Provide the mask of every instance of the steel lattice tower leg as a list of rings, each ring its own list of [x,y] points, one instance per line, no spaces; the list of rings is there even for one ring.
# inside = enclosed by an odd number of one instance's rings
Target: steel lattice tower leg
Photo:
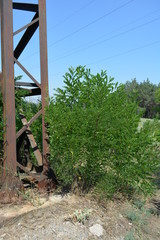
[[[41,154],[37,147],[33,136],[28,136],[32,147],[34,149],[34,153],[38,163],[38,165],[43,167],[43,171],[40,179],[44,179],[43,176],[46,175],[49,168],[48,157],[49,153],[48,140],[45,121],[45,107],[47,106],[48,94],[48,69],[47,46],[46,14],[46,0],[39,0],[38,4],[22,3],[9,0],[0,0],[1,26],[1,38],[2,60],[2,72],[0,75],[0,82],[2,91],[4,106],[5,133],[4,136],[4,175],[10,172],[14,176],[17,172],[17,166],[31,176],[33,175],[24,166],[17,162],[16,149],[16,142],[18,142],[19,138],[23,139],[23,134],[28,131],[30,131],[30,126],[42,113],[42,137],[43,153]],[[23,96],[30,96],[41,95],[42,109],[27,122],[24,115],[22,120],[23,126],[16,134],[15,105],[15,89],[21,92],[22,86],[28,92]],[[39,26],[40,57],[40,64],[41,82],[39,83],[25,67],[20,63],[18,59],[31,39]],[[24,12],[29,11],[34,13],[34,16],[31,22],[14,32],[13,31],[13,9],[24,11]],[[17,64],[28,76],[34,83],[24,82],[14,82],[14,64]],[[25,29],[25,31],[15,49],[13,49],[13,37]]]
[[[16,134],[15,111],[15,95],[14,76],[14,72],[13,45],[13,27],[12,4],[12,0],[2,0],[0,1],[1,9],[1,38],[2,60],[2,72],[1,76],[3,101],[4,105],[4,119],[6,127],[5,126],[4,137],[4,164],[3,166],[5,170],[4,169],[4,174],[8,173],[14,175],[16,172]]]
[[[46,20],[46,1],[44,0],[39,0],[39,25],[40,51],[40,58],[41,78],[41,85],[42,105],[42,124],[43,144],[43,167],[44,172],[47,171],[48,167],[47,157],[48,153],[48,145],[47,140],[48,140],[45,123],[44,117],[45,115],[45,108],[47,104],[48,92],[48,67],[47,48],[47,43]]]

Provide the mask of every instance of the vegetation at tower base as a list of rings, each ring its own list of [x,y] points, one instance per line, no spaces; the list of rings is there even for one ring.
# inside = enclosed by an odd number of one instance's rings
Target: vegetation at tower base
[[[64,77],[64,86],[62,89],[58,88],[55,95],[50,101],[46,116],[48,127],[50,142],[50,161],[58,180],[63,187],[72,188],[77,188],[81,191],[87,191],[93,189],[105,197],[111,197],[118,192],[129,195],[140,192],[146,194],[151,193],[154,188],[152,177],[159,167],[159,154],[158,149],[159,145],[159,141],[157,132],[151,132],[151,126],[155,123],[145,123],[142,129],[137,130],[141,116],[137,114],[137,103],[127,96],[124,86],[120,85],[114,83],[114,79],[108,77],[106,71],[102,71],[95,75],[91,74],[90,70],[80,66],[75,69],[71,67]]]
[[[20,114],[22,111],[23,109],[23,113],[28,121],[41,109],[41,102],[33,103],[34,102],[29,102],[24,98],[22,97],[25,92],[25,90],[23,91],[24,90],[17,91],[19,90],[15,91],[16,117],[16,131],[20,130],[22,128],[22,124],[20,116]],[[42,150],[42,126],[41,115],[33,124],[32,122],[31,128],[33,135],[34,135],[39,148]],[[3,159],[3,142],[4,124],[5,124],[3,120],[3,100],[1,90],[0,91],[0,166],[2,165]],[[34,156],[33,152],[30,147],[30,154],[31,160],[36,166],[36,160]],[[24,153],[22,148],[21,152],[20,152],[22,163],[23,161]],[[16,78],[15,76],[15,81],[21,80],[22,76],[17,76]]]
[[[20,116],[20,113],[22,113],[26,118],[28,122],[41,108],[41,103],[42,102],[38,101],[36,103],[29,101],[27,101],[27,99],[21,96],[25,95],[26,90],[22,90],[18,91],[19,90],[15,91],[15,95],[16,113],[16,129],[17,131],[21,129],[22,128],[22,124]],[[41,116],[32,123],[31,127],[30,127],[40,150],[42,150],[42,120]],[[19,77],[15,77],[15,81],[21,80],[22,76],[17,76]]]
[[[160,122],[156,120],[145,122],[141,128],[139,126],[140,119],[143,113],[139,108],[139,99],[137,102],[137,92],[133,89],[126,90],[128,85],[119,85],[115,83],[113,78],[108,77],[106,71],[93,75],[89,69],[80,66],[75,69],[71,67],[64,77],[64,86],[62,89],[58,88],[55,95],[50,99],[49,106],[46,110],[46,121],[48,124],[48,129],[50,144],[50,162],[59,183],[62,187],[76,191],[85,192],[92,190],[100,196],[110,198],[119,192],[128,196],[132,196],[135,192],[138,193],[150,194],[155,187],[153,179],[160,166],[159,158],[160,128]],[[21,108],[28,121],[41,107],[41,102],[37,103],[28,102],[23,98],[21,98],[20,93],[16,90],[16,118],[17,132],[22,126],[19,114]],[[40,148],[42,148],[42,131],[41,120],[39,117],[31,126],[32,131]],[[2,156],[3,142],[3,133],[2,98],[0,98],[0,153]],[[159,103],[159,95],[158,88],[156,88],[156,107]],[[32,161],[35,160],[31,153]],[[22,157],[24,152],[21,152]]]

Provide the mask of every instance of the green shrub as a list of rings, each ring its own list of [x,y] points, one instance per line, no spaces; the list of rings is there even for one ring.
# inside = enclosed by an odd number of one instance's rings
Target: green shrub
[[[140,117],[137,113],[137,104],[126,96],[123,86],[119,86],[113,82],[114,78],[108,78],[106,71],[102,71],[100,74],[92,75],[88,69],[80,66],[75,69],[70,68],[68,73],[65,74],[64,79],[65,85],[63,89],[57,89],[55,97],[51,99],[46,118],[49,125],[48,132],[49,130],[51,156],[50,161],[58,180],[62,186],[70,188],[75,181],[82,191],[88,191],[92,186],[99,193],[105,197],[111,197],[117,192],[129,194],[136,192],[150,193],[153,187],[152,182],[152,175],[159,165],[157,150],[157,146],[153,141],[153,136],[149,133],[149,129],[145,126],[139,131],[137,131],[138,125],[140,121]]]
[[[124,240],[135,240],[136,239],[134,235],[134,233],[131,229],[131,231],[127,233],[127,234],[124,238]]]

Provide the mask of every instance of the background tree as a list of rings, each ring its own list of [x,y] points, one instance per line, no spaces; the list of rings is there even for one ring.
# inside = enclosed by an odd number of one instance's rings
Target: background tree
[[[143,117],[146,118],[155,118],[159,112],[159,108],[160,104],[156,99],[156,91],[158,90],[158,86],[157,85],[150,82],[149,79],[140,83],[137,82],[134,78],[131,82],[129,81],[126,82],[125,87],[126,92],[129,97],[131,97],[135,98],[138,103],[139,106],[144,113],[143,112]]]

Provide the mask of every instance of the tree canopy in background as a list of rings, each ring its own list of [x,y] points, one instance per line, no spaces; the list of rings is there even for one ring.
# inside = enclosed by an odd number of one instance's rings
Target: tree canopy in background
[[[133,81],[127,81],[125,85],[125,89],[127,94],[130,98],[134,98],[137,102],[139,106],[143,112],[143,117],[146,118],[159,118],[160,110],[160,84],[158,85],[151,83],[148,78],[147,80],[140,83],[138,83],[136,79],[131,80]]]

